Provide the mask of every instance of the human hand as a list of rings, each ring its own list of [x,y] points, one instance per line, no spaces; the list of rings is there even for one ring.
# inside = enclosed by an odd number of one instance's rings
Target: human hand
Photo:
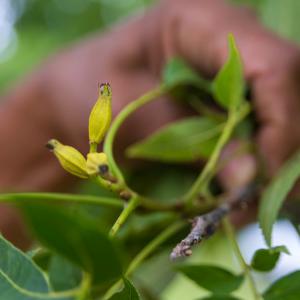
[[[260,126],[256,138],[260,154],[266,164],[266,168],[270,175],[274,174],[280,166],[300,145],[300,131],[296,125],[300,120],[300,87],[299,83],[300,67],[300,49],[291,43],[280,38],[263,27],[252,12],[244,8],[232,6],[220,0],[206,1],[183,1],[165,1],[166,14],[161,11],[163,21],[160,25],[161,39],[163,53],[156,56],[166,60],[168,56],[178,55],[182,56],[203,74],[212,77],[224,63],[227,56],[227,36],[230,31],[234,35],[243,60],[246,79],[251,89],[255,113]],[[239,180],[245,171],[237,161],[235,168],[232,164],[228,171],[232,182]],[[253,164],[243,157],[245,167],[253,168]],[[233,185],[229,181],[226,185]]]
[[[180,55],[207,77],[214,75],[224,62],[227,55],[226,37],[230,31],[234,34],[244,62],[246,78],[252,90],[255,111],[261,126],[257,136],[260,151],[265,159],[269,172],[274,173],[280,165],[300,144],[300,130],[295,125],[300,119],[300,87],[298,83],[298,75],[300,68],[300,53],[297,47],[267,31],[258,21],[253,14],[244,8],[234,7],[221,0],[176,0],[163,2],[145,15],[127,24],[115,28],[101,37],[96,36],[86,40],[48,60],[46,64],[29,79],[9,95],[7,103],[1,107],[1,135],[6,145],[19,145],[12,147],[3,147],[1,151],[1,164],[7,172],[2,172],[1,181],[4,187],[19,187],[23,189],[48,189],[59,188],[61,180],[65,179],[65,175],[56,167],[42,147],[50,137],[56,136],[67,143],[79,146],[84,149],[87,138],[86,121],[90,110],[96,97],[97,82],[110,81],[113,88],[113,107],[115,115],[127,103],[155,85],[158,81],[162,67],[171,56]],[[120,145],[128,144],[144,135],[153,129],[153,124],[157,127],[179,115],[179,109],[169,102],[156,102],[130,119],[120,138]],[[21,147],[23,158],[13,159]],[[27,176],[29,167],[31,176]]]
[[[0,174],[1,190],[61,190],[70,187],[72,178],[67,176],[59,167],[43,146],[48,139],[55,136],[66,144],[75,145],[83,151],[87,149],[87,132],[86,123],[89,112],[96,98],[96,87],[99,82],[110,81],[113,89],[113,108],[114,114],[118,113],[124,105],[139,96],[159,82],[161,69],[170,56],[180,55],[205,76],[213,76],[225,61],[227,54],[227,33],[233,32],[242,56],[245,68],[245,76],[252,90],[255,111],[261,126],[257,136],[257,141],[270,173],[274,173],[280,165],[300,144],[300,131],[295,125],[300,119],[300,88],[298,80],[300,53],[297,47],[267,31],[249,11],[243,8],[234,7],[221,0],[166,0],[146,14],[122,26],[116,27],[102,36],[91,37],[49,59],[42,67],[4,97],[5,102],[0,109],[0,134],[2,141],[0,160],[2,169]],[[120,149],[181,114],[180,108],[169,102],[162,101],[152,103],[130,118],[119,136],[117,148]]]

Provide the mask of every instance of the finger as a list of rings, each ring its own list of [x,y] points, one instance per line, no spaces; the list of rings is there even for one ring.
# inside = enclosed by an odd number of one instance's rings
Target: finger
[[[257,77],[253,84],[253,89],[255,101],[255,108],[261,127],[258,133],[257,139],[263,160],[267,163],[266,167],[270,174],[274,174],[283,162],[292,155],[294,151],[298,149],[300,144],[300,129],[297,125],[300,121],[300,88],[299,84],[300,66],[295,59],[293,66],[286,66],[279,70],[272,72],[265,73]]]
[[[222,152],[219,164],[220,166],[220,170],[218,174],[218,178],[221,183],[223,188],[227,191],[234,191],[243,188],[253,182],[257,173],[257,162],[254,156],[251,152],[248,142],[237,140],[235,140],[228,144]]]
[[[294,124],[300,120],[300,90],[298,82],[299,74],[299,51],[296,46],[279,38],[262,27],[254,15],[246,9],[231,6],[224,1],[219,0],[207,1],[197,1],[191,0],[187,2],[178,0],[173,8],[169,7],[170,11],[169,16],[165,22],[165,30],[163,36],[164,55],[180,54],[203,73],[210,76],[216,73],[224,63],[228,55],[227,44],[227,36],[231,31],[234,35],[243,60],[246,79],[253,90],[255,111],[261,126],[258,135],[258,146],[266,163],[266,167],[270,175],[274,173],[282,163],[300,145],[299,130]]]

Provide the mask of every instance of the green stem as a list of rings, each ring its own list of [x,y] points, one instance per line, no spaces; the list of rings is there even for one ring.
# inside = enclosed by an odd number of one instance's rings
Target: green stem
[[[99,177],[97,177],[96,179],[95,177],[95,182],[101,186],[119,195],[122,190],[127,191],[131,194],[136,195],[134,196],[140,199],[138,199],[139,207],[143,208],[149,212],[171,212],[178,211],[181,206],[184,203],[167,204],[161,203],[157,201],[150,199],[144,197],[134,192],[128,188],[123,189],[118,186],[118,185],[109,183],[103,179]],[[200,207],[202,208],[206,211],[208,209],[206,204]]]
[[[93,180],[96,184],[106,189],[107,190],[111,191],[117,194],[119,194],[122,189],[122,187],[120,187],[118,183],[112,183],[104,179],[99,176],[95,177],[94,176]]]
[[[59,193],[11,193],[9,194],[0,194],[0,202],[9,202],[32,201],[38,201],[42,202],[49,201],[66,202],[84,204],[93,204],[107,206],[112,207],[123,208],[123,203],[119,200],[115,198],[106,197],[102,197],[87,195],[78,195]]]
[[[85,273],[84,272],[82,281],[81,283],[80,290],[76,299],[77,300],[88,300],[90,299],[91,285],[91,276],[89,274]]]
[[[178,212],[183,213],[184,209],[183,203],[179,203],[174,205],[166,205],[144,198],[136,193],[130,190],[132,197],[127,205],[117,219],[110,231],[110,237],[114,237],[120,228],[125,222],[129,216],[138,206],[143,208],[151,212],[151,211],[158,212],[156,211],[163,212]],[[197,212],[197,214],[206,212],[212,209],[214,206],[211,204],[203,203],[205,204],[199,205],[196,209],[195,207],[193,213]]]
[[[205,190],[209,182],[213,176],[222,150],[229,140],[234,130],[236,125],[249,113],[250,109],[249,105],[245,104],[239,112],[230,112],[228,119],[225,125],[221,135],[208,161],[200,174],[190,189],[183,198],[184,202],[186,202],[188,206],[192,206],[194,200],[202,190]]]
[[[184,201],[191,207],[193,201],[201,190],[206,188],[206,186],[211,179],[214,173],[221,151],[226,143],[227,143],[232,133],[236,123],[235,120],[235,115],[230,116],[218,141],[211,156],[210,157],[204,168],[196,180],[191,188],[188,192],[184,197]]]
[[[227,217],[222,222],[227,237],[232,245],[233,250],[245,275],[245,276],[248,280],[250,289],[253,297],[253,300],[261,300],[262,298],[259,293],[256,287],[255,282],[251,273],[251,269],[250,268],[245,261],[242,254],[236,239],[235,234],[233,227]]]
[[[91,143],[90,144],[90,151],[88,152],[93,153],[97,152],[98,144],[94,142],[93,142]]]
[[[127,276],[131,275],[150,254],[156,249],[165,241],[185,226],[185,222],[177,222],[179,223],[175,223],[168,227],[145,247],[131,262],[129,265],[125,274]]]
[[[142,207],[148,211],[178,211],[178,207],[179,208],[181,203],[171,204],[164,204],[157,201],[145,198],[142,196],[132,191],[128,188],[124,187],[126,188],[121,187],[117,184],[110,183],[99,176],[98,176],[94,178],[95,183],[102,187],[115,193],[119,196],[120,192],[123,191],[128,191],[129,193],[134,195],[139,198],[138,203],[139,201],[139,206]]]
[[[141,264],[144,260],[148,257],[163,243],[185,226],[185,222],[177,222],[179,223],[175,223],[168,227],[141,250],[137,256],[132,260],[127,269],[125,273],[125,276],[130,276]],[[112,295],[122,288],[122,280],[119,280],[107,291],[103,298],[103,300],[107,300],[111,298]]]
[[[140,107],[150,102],[165,93],[167,89],[164,85],[161,85],[156,88],[150,91],[142,96],[136,100],[128,104],[117,116],[114,120],[106,136],[104,143],[104,151],[108,157],[109,165],[113,174],[115,175],[118,180],[120,184],[124,184],[125,180],[123,175],[116,163],[113,154],[113,143],[117,132],[120,127],[127,117],[130,115]]]
[[[140,198],[135,195],[134,194],[126,207],[125,207],[115,222],[110,231],[110,234],[109,232],[110,237],[114,237],[120,228],[125,222],[129,216],[135,209],[138,205],[140,201]]]

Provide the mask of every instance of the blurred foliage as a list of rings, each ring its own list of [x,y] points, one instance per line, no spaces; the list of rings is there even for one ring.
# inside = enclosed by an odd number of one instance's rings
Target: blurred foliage
[[[0,90],[4,90],[14,81],[30,70],[50,54],[56,50],[87,35],[96,31],[102,31],[114,23],[119,21],[138,11],[145,9],[145,8],[157,0],[49,0],[45,1],[41,0],[0,0],[0,10],[3,3],[8,3],[12,8],[12,13],[16,19],[13,25],[16,35],[15,41],[12,44],[6,51],[5,55],[6,59],[1,59],[0,53]],[[263,21],[266,25],[285,37],[300,41],[299,26],[300,1],[296,0],[232,0],[234,3],[250,5],[258,11]]]
[[[265,0],[262,9],[262,19],[265,24],[270,28],[274,30],[282,36],[295,41],[298,43],[300,42],[300,22],[299,18],[300,8],[300,0],[287,0],[283,1],[281,0]]]
[[[238,4],[247,5],[256,9],[259,9],[261,5],[262,5],[265,0],[231,0],[233,3]]]
[[[300,22],[299,18],[300,10],[300,0],[284,0],[286,1],[278,0],[231,0],[235,3],[248,5],[254,8],[260,16],[262,21],[266,26],[282,36],[298,43],[300,42]]]
[[[13,81],[19,78],[24,74],[29,71],[51,53],[64,46],[93,32],[104,30],[110,25],[127,17],[135,12],[146,8],[157,0],[49,0],[45,1],[41,0],[0,0],[0,9],[2,9],[3,3],[9,3],[16,18],[14,26],[16,39],[8,49],[5,54],[6,59],[1,59],[0,53],[0,90],[7,88]],[[300,1],[296,0],[232,0],[234,3],[250,5],[257,10],[265,24],[280,34],[296,41],[300,41],[299,26]]]
[[[16,33],[16,39],[6,51],[5,56],[8,58],[0,60],[0,90],[7,88],[11,82],[19,78],[56,50],[91,33],[104,30],[112,24],[128,16],[136,11],[145,9],[154,0],[124,0],[120,1],[114,0],[49,0],[45,1],[39,0],[2,0],[3,3],[10,3],[7,7],[11,7],[11,14],[17,17],[14,25],[12,24]],[[5,6],[0,2],[0,9]]]

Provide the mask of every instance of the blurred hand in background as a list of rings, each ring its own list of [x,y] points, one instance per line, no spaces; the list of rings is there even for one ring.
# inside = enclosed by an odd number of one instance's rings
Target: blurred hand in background
[[[0,176],[1,191],[46,191],[65,190],[72,185],[71,180],[43,147],[52,136],[85,152],[88,146],[87,127],[88,115],[97,95],[97,82],[110,82],[113,90],[113,110],[115,115],[128,103],[159,83],[161,70],[166,61],[173,56],[181,56],[204,76],[212,77],[227,59],[227,36],[229,32],[234,34],[244,62],[245,76],[251,88],[255,110],[260,126],[257,138],[259,149],[266,162],[270,174],[274,173],[280,165],[300,144],[300,129],[296,125],[300,120],[300,53],[297,46],[280,38],[264,28],[252,12],[242,7],[236,7],[222,0],[170,0],[160,2],[145,13],[127,22],[114,27],[102,34],[96,34],[83,40],[51,57],[37,69],[3,95],[0,110],[0,135],[1,139],[0,162],[1,167]],[[155,128],[180,116],[182,112],[175,104],[167,101],[159,101],[149,105],[130,118],[119,135],[117,148],[120,152],[125,146],[143,137]],[[14,218],[10,217],[1,225],[13,228]],[[245,172],[240,165],[239,172]],[[22,233],[18,237],[22,241]]]

